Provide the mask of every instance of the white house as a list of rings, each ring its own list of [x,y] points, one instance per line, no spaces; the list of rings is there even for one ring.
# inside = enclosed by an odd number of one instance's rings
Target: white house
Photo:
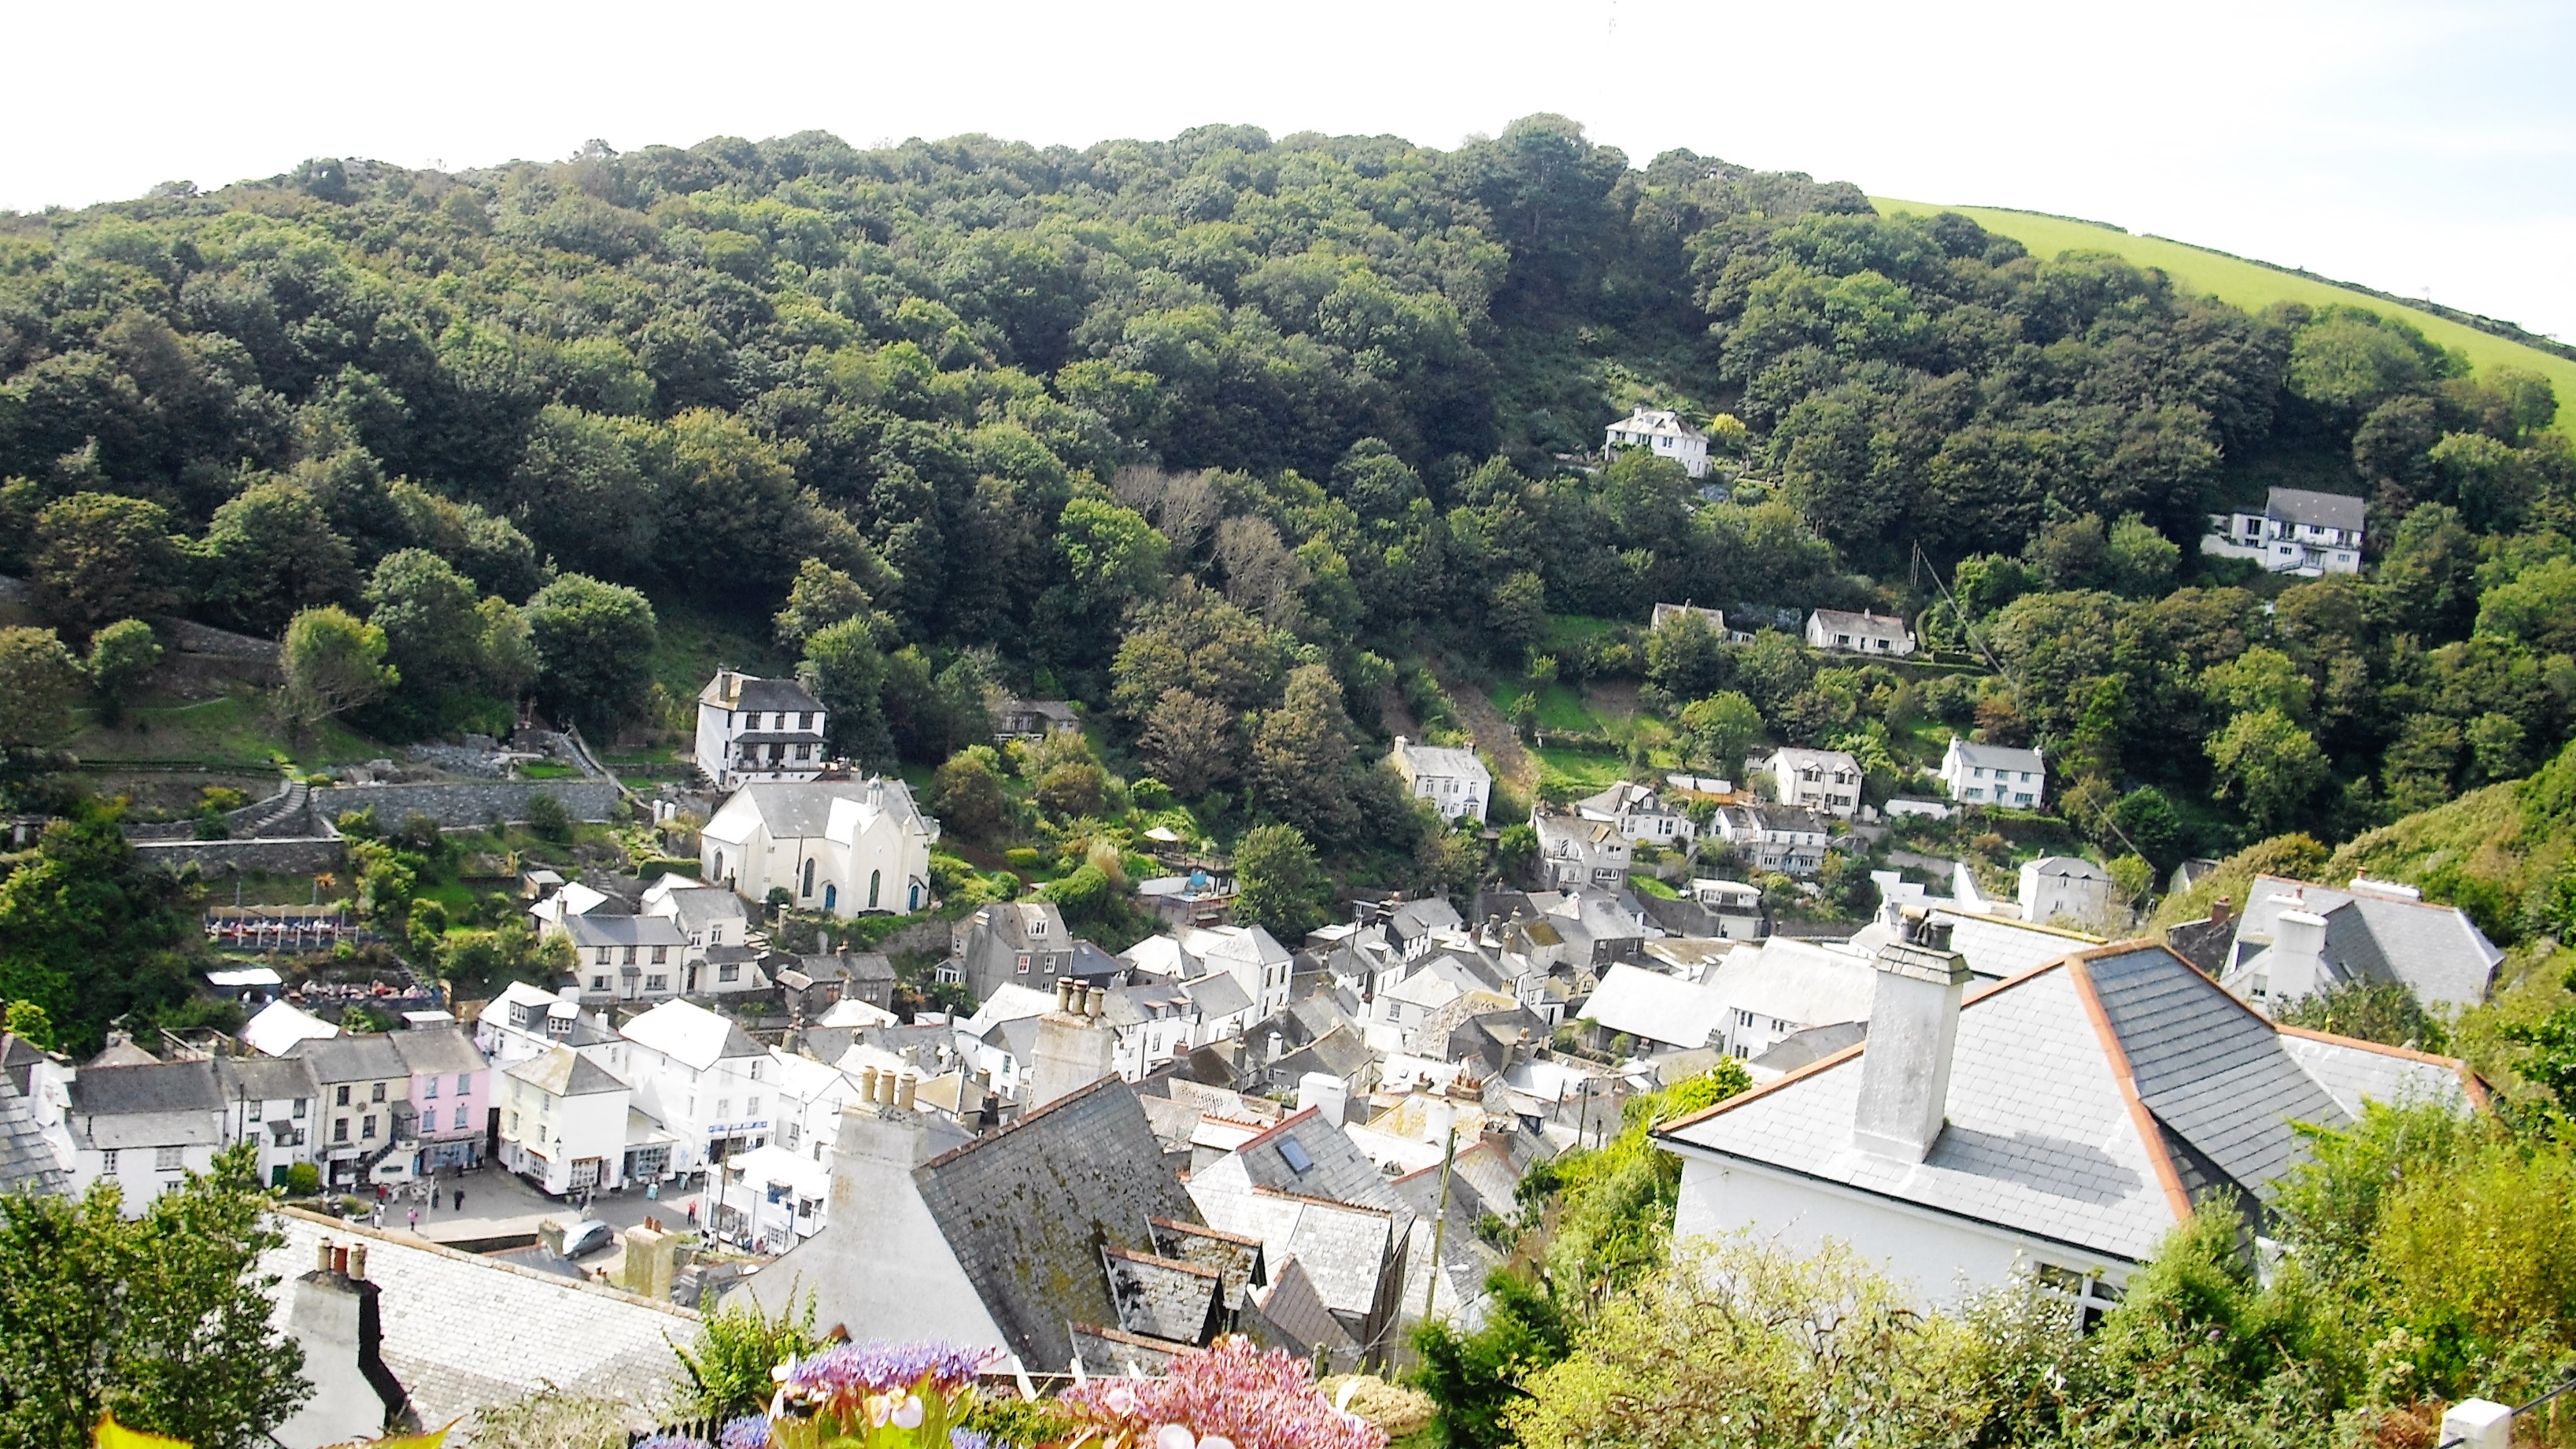
[[[1683,1159],[1676,1239],[1746,1233],[1806,1253],[1828,1236],[1848,1244],[1927,1301],[1998,1285],[2027,1270],[2080,1305],[2088,1321],[2116,1301],[2128,1277],[2185,1217],[2234,1195],[2249,1215],[2274,1202],[2283,1179],[2308,1157],[2302,1126],[2344,1127],[2359,1117],[2364,1099],[2440,1101],[2465,1112],[2483,1092],[2460,1062],[2272,1025],[2162,945],[2131,942],[2085,950],[1964,999],[1972,973],[1935,930],[1880,949],[1865,1039],[1757,1090],[1655,1129],[1655,1141]]]
[[[527,983],[513,982],[483,1007],[475,1026],[475,1047],[497,1069],[545,1055],[560,1045],[590,1057],[622,1080],[626,1070],[626,1043],[608,1027],[604,1013],[585,1014],[576,996],[548,992]]]
[[[1856,945],[1773,936],[1756,948],[1735,949],[1709,973],[1708,989],[1723,1006],[1722,1045],[1727,1054],[1747,1061],[1762,1055],[1791,1035],[1818,1027],[1867,1021],[1874,987],[1873,953]]]
[[[1633,857],[1633,844],[1612,824],[1549,811],[1542,806],[1533,808],[1531,824],[1539,840],[1539,867],[1547,884],[1561,888],[1592,886],[1615,888],[1624,885]]]
[[[768,989],[773,984],[758,963],[759,951],[748,943],[749,914],[741,897],[719,886],[710,886],[681,875],[664,875],[646,889],[640,913],[674,921],[682,936],[680,994],[691,996],[721,996]]]
[[[1915,653],[1916,639],[1902,619],[1872,613],[1819,609],[1812,612],[1806,624],[1806,642],[1814,648],[1879,656],[1899,657]]]
[[[574,953],[573,972],[580,985],[582,1001],[595,1006],[611,1002],[651,1002],[670,999],[678,993],[687,939],[678,922],[670,916],[593,913],[565,916],[552,934],[567,936]]]
[[[1769,773],[1777,801],[1794,808],[1827,814],[1843,819],[1851,818],[1861,803],[1862,768],[1854,755],[1845,751],[1783,746],[1768,756],[1747,762],[1752,770]]]
[[[1718,1045],[1726,1017],[1724,999],[1707,987],[1623,962],[1610,967],[1575,1018],[1606,1034],[1626,1035],[1641,1043],[1673,1050],[1697,1051]]]
[[[2366,503],[2359,497],[2275,486],[2269,490],[2264,508],[2209,516],[2211,532],[2201,540],[2204,554],[2257,560],[2272,572],[2314,577],[2329,573],[2358,573],[2365,530]]]
[[[826,715],[819,702],[796,680],[755,678],[727,668],[719,670],[699,695],[695,755],[697,765],[719,791],[733,790],[755,781],[805,782],[816,779],[824,768]]]
[[[2068,856],[2044,856],[2022,864],[2019,871],[2018,901],[2024,921],[2043,924],[2060,920],[2083,926],[2112,923],[2115,883],[2107,871],[2090,861]]]
[[[908,785],[900,779],[872,778],[863,781],[757,782],[745,785],[722,805],[700,833],[702,876],[756,902],[783,888],[796,906],[846,918],[872,912],[914,913],[930,905],[929,854],[940,833],[938,821],[918,810]]]
[[[1624,780],[1600,792],[1575,802],[1575,812],[1580,819],[1611,824],[1633,844],[1686,850],[1697,830],[1692,820],[1652,786]]]
[[[2045,798],[2046,777],[2043,752],[2037,746],[2026,748],[1969,743],[1953,735],[1937,773],[1951,798],[1961,804],[2037,808]]]
[[[1213,976],[1229,977],[1244,998],[1243,1007],[1231,1010],[1223,999],[1202,1002],[1197,1008],[1203,1032],[1192,1045],[1220,1038],[1213,1034],[1220,1023],[1232,1021],[1244,1011],[1256,1022],[1287,1006],[1293,961],[1291,953],[1263,927],[1231,925],[1215,927],[1183,927],[1166,936],[1149,937],[1114,959],[1126,962],[1133,973],[1163,977],[1190,987]]]
[[[636,1105],[668,1130],[677,1143],[676,1171],[687,1172],[761,1145],[769,1139],[779,1076],[769,1054],[728,1018],[686,1000],[665,1001],[618,1028],[630,1049],[628,1078],[635,1090]]]
[[[1733,848],[1737,861],[1746,867],[1796,876],[1812,876],[1820,872],[1832,827],[1829,818],[1815,812],[1783,806],[1741,806],[1720,808],[1712,821],[1717,834]]]
[[[257,1056],[216,1058],[225,1104],[225,1140],[257,1143],[259,1180],[273,1187],[283,1187],[293,1164],[313,1161],[313,1131],[320,1090],[305,1062],[299,1058]]]
[[[1628,418],[1609,424],[1605,436],[1604,453],[1627,447],[1650,449],[1658,456],[1679,462],[1692,479],[1705,477],[1709,469],[1707,435],[1686,423],[1673,411],[1651,409],[1639,404]]]
[[[625,1083],[588,1058],[562,1046],[509,1067],[500,1073],[500,1164],[551,1195],[559,1197],[590,1190],[608,1190],[624,1186],[631,1092]]]
[[[81,1067],[76,1072],[48,1078],[33,1105],[43,1135],[63,1169],[69,1191],[77,1197],[98,1181],[110,1181],[122,1189],[121,1212],[128,1218],[140,1217],[156,1197],[181,1186],[187,1173],[210,1171],[215,1154],[227,1142],[224,1085],[212,1060]]]
[[[1482,824],[1491,794],[1491,774],[1472,749],[1419,745],[1399,735],[1394,741],[1390,760],[1399,776],[1405,780],[1413,796],[1431,803],[1444,821],[1469,817]]]

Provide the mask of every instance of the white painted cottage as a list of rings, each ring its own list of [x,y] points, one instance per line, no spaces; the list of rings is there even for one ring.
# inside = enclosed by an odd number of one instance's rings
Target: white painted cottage
[[[757,782],[744,786],[722,805],[700,833],[702,879],[726,886],[754,903],[765,900],[772,889],[784,889],[795,906],[845,918],[872,912],[912,913],[930,905],[929,852],[940,833],[938,821],[918,810],[908,785],[900,779],[872,778],[863,781]]]
[[[1674,411],[1652,409],[1639,405],[1628,418],[1610,424],[1605,433],[1605,453],[1622,448],[1648,448],[1658,456],[1680,463],[1691,478],[1703,478],[1709,470],[1708,435],[1682,421]]]

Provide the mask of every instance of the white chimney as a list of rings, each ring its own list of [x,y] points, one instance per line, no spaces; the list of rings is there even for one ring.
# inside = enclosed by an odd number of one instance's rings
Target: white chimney
[[[1301,1075],[1298,1089],[1297,1110],[1301,1112],[1311,1107],[1319,1109],[1320,1118],[1337,1127],[1343,1126],[1346,1118],[1349,1088],[1346,1081],[1327,1072],[1315,1071]]]
[[[2323,956],[2327,927],[2325,917],[2305,909],[2285,908],[2278,913],[2273,926],[2271,947],[2261,957],[2265,978],[2264,1000],[2274,1009],[2318,992],[2328,984]]]
[[[1855,1145],[1873,1153],[1918,1163],[1926,1156],[1941,1132],[1964,988],[1971,975],[1963,957],[1950,949],[1948,926],[1926,921],[1910,937],[1882,947],[1874,964],[1877,972],[1853,1131]]]

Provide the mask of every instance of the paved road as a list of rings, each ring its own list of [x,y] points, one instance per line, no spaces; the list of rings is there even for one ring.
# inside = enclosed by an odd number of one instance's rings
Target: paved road
[[[416,1203],[405,1189],[397,1189],[385,1205],[383,1224],[388,1232],[413,1232],[430,1241],[445,1244],[467,1243],[535,1233],[548,1218],[566,1225],[585,1216],[579,1204],[547,1196],[517,1176],[494,1166],[467,1173],[441,1176],[431,1203]],[[673,1191],[667,1183],[657,1201],[639,1189],[596,1196],[587,1215],[611,1224],[621,1234],[621,1246],[581,1260],[583,1268],[614,1274],[622,1255],[622,1231],[641,1225],[648,1214],[668,1225],[687,1226],[691,1206],[698,1202],[697,1190]],[[462,1209],[455,1205],[458,1190],[465,1194]],[[412,1212],[420,1213],[416,1229],[412,1222]]]

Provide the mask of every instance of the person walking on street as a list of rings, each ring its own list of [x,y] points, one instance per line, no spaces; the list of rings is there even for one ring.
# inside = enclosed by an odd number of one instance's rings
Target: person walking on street
[[[461,1213],[465,1197],[465,1191],[460,1187],[454,1191],[454,1200],[455,1210]]]
[[[409,1229],[412,1233],[417,1234],[419,1227],[419,1209],[415,1207],[408,1211]]]
[[[370,1219],[371,1227],[381,1230],[383,1223],[383,1205],[380,1200],[371,1210]]]

